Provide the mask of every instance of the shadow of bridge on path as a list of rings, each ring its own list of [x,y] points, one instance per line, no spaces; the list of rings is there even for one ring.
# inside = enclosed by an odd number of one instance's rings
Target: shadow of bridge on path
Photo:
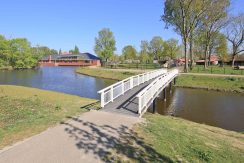
[[[142,162],[173,162],[171,159],[159,153],[151,147],[153,146],[145,142],[144,139],[131,129],[121,123],[116,125],[112,120],[109,125],[98,120],[95,122],[90,122],[92,121],[82,119],[82,117],[68,117],[71,121],[63,122],[62,123],[65,127],[65,131],[69,136],[71,138],[75,140],[77,149],[82,151],[85,155],[89,154],[96,158],[105,162],[121,162],[121,160],[129,161],[127,159],[129,158],[135,161]],[[116,119],[119,121],[121,119]]]

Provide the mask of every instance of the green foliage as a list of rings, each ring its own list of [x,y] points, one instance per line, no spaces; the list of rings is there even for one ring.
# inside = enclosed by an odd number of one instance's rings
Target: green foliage
[[[27,39],[23,38],[7,39],[4,36],[0,35],[0,68],[3,67],[10,67],[10,66],[16,69],[19,69],[32,68],[36,66],[39,59],[46,55],[57,54],[57,51],[53,49],[49,49],[49,48],[44,46],[40,47],[40,46],[35,47],[31,47],[31,46]]]
[[[116,42],[112,31],[109,30],[111,29],[105,28],[98,32],[98,37],[95,38],[95,45],[94,50],[96,54],[98,54],[99,57],[103,59],[101,60],[107,61],[114,53],[114,52],[116,49],[115,44],[116,46]]]
[[[133,46],[129,45],[125,46],[122,50],[122,54],[125,60],[132,59],[132,60],[136,59],[137,52],[135,48]]]
[[[179,51],[180,47],[178,45],[178,40],[172,39],[168,39],[170,40],[165,41],[164,46],[164,55],[165,55],[171,58],[172,59],[176,58],[177,54]]]
[[[38,45],[35,47],[30,48],[32,49],[32,54],[33,54],[35,58],[39,60],[45,56],[50,55],[58,54],[58,53],[55,49],[51,49],[45,46],[40,46]]]
[[[62,50],[60,48],[58,54],[61,55],[62,54]]]
[[[75,46],[74,50],[69,50],[69,53],[74,54],[79,54],[80,52],[78,46],[75,45]]]
[[[227,41],[226,37],[222,34],[219,34],[218,38],[217,36],[218,40],[218,44],[216,48],[216,53],[220,56],[221,60],[225,62],[229,60],[228,49]]]
[[[152,61],[152,60],[149,55],[149,45],[148,41],[141,41],[141,45],[140,46],[141,50],[139,56],[139,60],[140,58],[141,63],[145,63],[151,61]]]
[[[164,43],[163,39],[159,36],[155,36],[155,38],[154,36],[150,42],[149,49],[150,54],[153,58],[154,59],[160,60],[161,58],[165,57],[164,52]]]

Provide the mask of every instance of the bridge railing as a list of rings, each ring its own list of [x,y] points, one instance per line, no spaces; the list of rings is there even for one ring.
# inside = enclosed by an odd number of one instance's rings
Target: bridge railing
[[[153,101],[164,88],[178,75],[178,70],[176,69],[169,72],[168,72],[157,78],[150,84],[145,88],[138,94],[137,93],[138,103],[138,113],[141,117],[147,109]]]
[[[118,82],[99,91],[97,92],[100,94],[101,102],[101,107],[103,107],[107,104],[114,101],[115,99],[124,94],[129,90],[152,79],[157,77],[165,73],[167,73],[167,70],[165,69],[158,69],[160,70],[156,70],[148,72],[134,76],[128,78]]]

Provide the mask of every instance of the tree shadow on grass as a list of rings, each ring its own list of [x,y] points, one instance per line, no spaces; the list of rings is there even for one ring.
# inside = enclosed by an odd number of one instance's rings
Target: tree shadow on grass
[[[67,117],[73,120],[71,121],[61,123],[66,126],[64,131],[71,136],[70,137],[74,138],[76,142],[76,146],[79,150],[83,150],[86,153],[91,153],[102,160],[106,162],[120,162],[123,160],[127,160],[127,158],[140,162],[173,162],[169,157],[162,155],[153,149],[151,144],[146,143],[143,138],[138,135],[138,134],[127,127],[122,125],[117,128],[115,128],[109,125],[100,125],[92,123],[93,122],[83,121],[81,118]],[[76,126],[83,126],[82,128]]]

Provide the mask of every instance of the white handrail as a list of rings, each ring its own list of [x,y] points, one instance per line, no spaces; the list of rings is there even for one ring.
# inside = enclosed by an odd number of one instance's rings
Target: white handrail
[[[179,70],[175,69],[162,75],[157,78],[150,84],[139,93],[138,93],[136,97],[138,98],[138,113],[140,116],[141,117],[146,111],[146,110],[153,101],[164,88],[178,75],[178,71]]]
[[[129,90],[152,79],[157,77],[168,72],[167,71],[166,69],[158,69],[160,70],[156,70],[133,76],[118,82],[103,89],[97,92],[100,94],[101,100],[101,107],[103,107],[107,104],[114,101],[117,98],[125,93]]]

